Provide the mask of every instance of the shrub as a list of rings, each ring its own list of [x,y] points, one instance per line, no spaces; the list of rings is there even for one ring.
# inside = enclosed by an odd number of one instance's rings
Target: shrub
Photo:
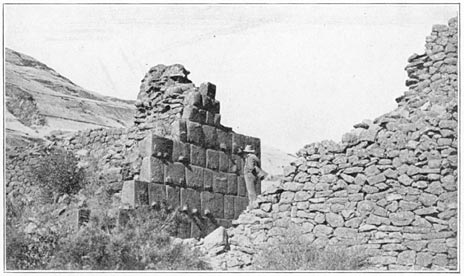
[[[257,256],[253,264],[253,269],[260,270],[358,270],[362,268],[365,262],[366,258],[361,252],[349,248],[341,247],[327,247],[323,249],[314,246],[299,233],[295,230],[290,230],[281,240],[273,244],[264,246]]]
[[[78,160],[72,153],[60,148],[54,148],[46,155],[38,158],[38,165],[32,168],[32,172],[39,184],[42,190],[42,196],[45,201],[50,202],[52,198],[62,194],[73,194],[79,191],[82,187],[84,183],[84,171],[78,167]]]
[[[108,227],[104,225],[105,219],[96,219],[87,225],[75,235],[62,240],[55,258],[50,267],[54,269],[95,270],[209,270],[206,263],[199,258],[200,254],[180,244],[173,244],[166,230],[174,217],[175,213],[170,215],[147,208],[139,208],[126,225],[107,231]]]

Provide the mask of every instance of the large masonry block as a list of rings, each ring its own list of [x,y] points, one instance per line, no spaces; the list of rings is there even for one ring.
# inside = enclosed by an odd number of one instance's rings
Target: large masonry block
[[[122,192],[121,201],[123,205],[127,205],[133,208],[144,205],[148,205],[148,183],[146,182],[133,180],[129,181],[125,181],[123,185]]]
[[[237,155],[232,155],[230,160],[229,167],[229,172],[238,174],[239,175],[243,175],[243,164],[244,164],[241,157]]]
[[[202,106],[202,96],[200,92],[196,91],[192,91],[188,93],[187,93],[184,99],[184,106],[195,106],[199,108],[203,107]]]
[[[199,92],[202,96],[205,95],[210,98],[215,99],[216,93],[216,85],[212,84],[213,83],[205,82],[207,83],[202,83],[199,88]]]
[[[140,170],[140,180],[142,181],[149,182],[164,183],[164,163],[161,159],[155,158],[151,156],[147,156],[143,158],[142,163]]]
[[[204,176],[204,168],[203,168],[191,165],[193,166],[186,167],[186,183],[187,187],[195,189],[204,187],[203,186]]]
[[[186,121],[182,119],[178,120],[176,120],[172,123],[172,127],[171,134],[175,139],[180,141],[183,142],[187,142],[187,128]]]
[[[232,133],[232,153],[236,154],[241,152],[241,150],[243,150],[246,145],[246,141],[245,136],[237,133]]]
[[[208,112],[207,110],[206,115],[205,123],[209,125],[214,125],[215,119],[215,114],[209,111]]]
[[[192,189],[186,188],[181,188],[181,204],[182,208],[185,206],[187,206],[190,212],[193,209],[197,209],[199,212],[201,208],[201,205],[200,192],[197,191]]]
[[[220,113],[220,102],[217,100],[213,100],[212,103],[212,105],[210,109],[211,112],[218,114]]]
[[[180,206],[180,188],[176,187],[166,186],[167,202],[168,206],[175,208],[179,206]]]
[[[172,161],[175,162],[188,163],[190,159],[190,146],[189,144],[174,140],[173,142],[173,146]]]
[[[221,129],[217,129],[217,131],[219,147],[222,151],[224,151],[228,153],[231,153],[232,147],[232,137],[231,133],[229,133]]]
[[[234,219],[235,210],[235,206],[234,201],[235,203],[235,198],[234,196],[226,195],[224,197],[224,218],[227,219]]]
[[[204,175],[203,188],[208,191],[212,191],[213,187],[214,177],[215,172],[211,170],[207,169],[204,169]]]
[[[213,170],[217,171],[219,167],[219,152],[214,150],[209,149],[207,150],[206,151],[206,167]]]
[[[167,163],[165,166],[165,183],[173,185],[182,186],[185,184],[185,166],[181,163],[175,162],[173,163]]]
[[[217,149],[218,147],[218,141],[216,128],[212,126],[207,125],[203,125],[203,130],[205,137],[205,147],[211,149]]]
[[[228,180],[228,186],[227,193],[230,195],[237,195],[238,191],[238,183],[237,176],[234,174],[229,174],[231,173],[227,174]]]
[[[149,203],[150,205],[154,203],[156,203],[155,202],[159,204],[163,202],[166,202],[166,186],[161,184],[149,183],[148,184]]]
[[[230,166],[229,159],[231,158],[227,154],[223,152],[219,152],[219,171],[224,172],[229,172]]]
[[[201,114],[200,116],[199,108],[194,106],[184,106],[182,117],[182,119],[184,119],[188,121],[201,122],[200,120]]]
[[[225,194],[227,193],[228,179],[227,174],[214,172],[213,185],[213,191],[218,193]]]
[[[224,197],[222,194],[207,192],[202,192],[201,195],[201,208],[203,216],[205,213],[205,211],[209,211],[215,219],[216,218],[223,218],[224,216]]]
[[[173,142],[172,140],[162,137],[150,133],[140,144],[140,151],[141,155],[145,157],[148,156],[152,156],[157,158],[169,160],[172,158]]]
[[[204,136],[203,129],[201,124],[190,121],[187,121],[187,142],[195,144],[199,146],[204,146],[205,137]]]
[[[234,219],[238,218],[239,215],[247,208],[248,202],[248,198],[244,197],[235,197],[234,202]]]
[[[238,195],[242,197],[248,196],[247,195],[247,193],[245,180],[243,176],[239,176],[237,177],[238,187]]]
[[[204,148],[191,144],[190,147],[190,164],[202,167],[206,167],[206,151]]]

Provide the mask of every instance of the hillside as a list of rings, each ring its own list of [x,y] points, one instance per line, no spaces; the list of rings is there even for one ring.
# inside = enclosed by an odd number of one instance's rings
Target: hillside
[[[131,125],[134,112],[133,102],[105,96],[87,90],[77,85],[48,66],[31,57],[13,50],[5,48],[5,122],[8,138],[26,138],[31,137],[42,138],[57,130],[66,132],[99,127],[127,127]]]

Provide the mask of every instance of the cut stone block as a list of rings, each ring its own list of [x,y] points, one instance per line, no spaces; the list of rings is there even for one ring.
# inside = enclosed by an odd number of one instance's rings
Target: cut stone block
[[[192,91],[188,93],[185,96],[183,104],[184,104],[184,111],[186,106],[195,106],[199,108],[203,107],[202,106],[202,96],[200,92],[196,91]]]
[[[238,196],[242,197],[246,197],[247,195],[246,185],[245,180],[243,176],[238,176],[237,180],[238,184]]]
[[[217,100],[213,100],[212,103],[210,110],[212,112],[218,114],[220,113],[220,102]]]
[[[206,119],[207,111],[202,109],[199,109],[198,114],[197,122],[203,125],[204,124],[206,123]]]
[[[206,115],[205,123],[209,125],[214,125],[214,122],[215,114],[209,111],[208,112],[207,110]]]
[[[123,185],[121,199],[122,204],[133,208],[144,205],[148,205],[148,184],[149,183],[135,180],[125,181]]]
[[[201,95],[205,95],[213,99],[215,99],[216,93],[216,85],[212,84],[213,83],[205,82],[207,83],[202,83],[199,88],[199,92]]]
[[[227,193],[230,195],[237,195],[238,191],[238,185],[237,176],[234,174],[229,174],[231,173],[227,174],[228,180]]]
[[[238,175],[243,175],[243,161],[241,157],[237,155],[232,155],[229,163],[229,172],[234,173],[235,173]]]
[[[219,152],[219,171],[224,172],[229,172],[230,167],[230,163],[229,159],[230,159],[229,155],[223,152]]]
[[[187,141],[196,145],[200,146],[204,146],[205,139],[203,131],[202,125],[198,123],[190,121],[187,121]]]
[[[202,100],[203,108],[208,111],[214,114],[216,112],[213,112],[213,107],[214,99],[205,95],[202,95]]]
[[[203,130],[205,137],[205,147],[209,149],[218,149],[218,140],[216,128],[212,126],[207,125],[203,125]]]
[[[204,176],[204,168],[203,168],[191,165],[193,166],[186,167],[186,183],[187,187],[195,189],[204,187],[203,186]]]
[[[226,195],[224,197],[224,218],[227,219],[234,219],[235,209],[235,204],[234,206],[235,198],[234,196]]]
[[[162,203],[166,202],[166,186],[161,184],[149,183],[148,185],[149,203],[150,205],[154,203],[155,202],[159,204]]]
[[[176,140],[183,142],[187,142],[187,128],[186,121],[182,119],[178,120],[176,120],[172,123],[171,134],[174,138]]]
[[[165,174],[164,172],[165,178],[165,183],[167,184],[179,186],[184,186],[185,184],[185,167],[182,163],[176,162],[172,163],[169,163],[165,164]]]
[[[232,137],[231,133],[229,133],[221,129],[217,129],[218,141],[220,150],[224,151],[227,153],[231,153],[232,147]]]
[[[172,159],[173,141],[169,139],[155,135],[151,133],[147,135],[147,136],[140,144],[140,152],[143,157],[152,156],[161,159],[170,160]]]
[[[180,188],[176,187],[166,186],[167,203],[171,208],[175,208],[180,206]]]
[[[224,197],[222,194],[207,192],[202,192],[201,195],[201,213],[204,217],[205,213],[205,212],[209,212],[215,218],[223,218],[224,216]]]
[[[233,133],[231,134],[232,138],[232,153],[236,154],[241,153],[241,151],[245,148],[246,144],[246,141],[245,136],[237,133]]]
[[[192,189],[186,188],[181,188],[181,193],[180,191],[181,199],[181,207],[188,206],[189,212],[193,209],[201,210],[201,205],[200,192],[197,191]]]
[[[187,214],[181,214],[180,217],[181,218],[177,220],[177,234],[176,236],[181,239],[185,239],[190,238],[191,230],[191,222]]]
[[[189,163],[190,157],[190,146],[189,144],[174,140],[173,142],[173,146],[172,161],[174,162],[178,162],[185,163],[183,164]]]
[[[142,163],[140,170],[140,174],[139,178],[141,181],[148,182],[164,183],[164,164],[163,160],[151,156],[147,156],[143,158]]]
[[[218,226],[221,226],[227,229],[231,227],[232,227],[232,223],[231,220],[227,219],[218,219],[217,222]]]
[[[234,201],[234,219],[237,219],[242,212],[247,208],[248,204],[248,198],[244,197],[236,197]]]
[[[204,148],[194,145],[195,144],[190,144],[190,164],[202,167],[206,167],[206,151]]]
[[[188,105],[190,106],[184,106],[184,107],[182,115],[182,119],[189,121],[197,122],[201,123],[200,118],[199,108],[194,106]]]
[[[215,114],[214,117],[214,125],[218,126],[221,125],[221,114]]]
[[[207,150],[206,151],[206,167],[213,170],[217,171],[219,167],[219,152],[214,150],[209,149]]]
[[[214,172],[213,171],[208,169],[204,169],[204,175],[203,188],[208,191],[212,191],[213,187]]]
[[[213,192],[224,194],[228,193],[227,192],[228,187],[228,179],[227,174],[214,172],[213,179]]]

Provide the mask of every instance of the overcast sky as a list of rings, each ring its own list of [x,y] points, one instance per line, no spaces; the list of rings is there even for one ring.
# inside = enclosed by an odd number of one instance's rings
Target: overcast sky
[[[38,59],[84,88],[106,95],[127,99],[135,99],[138,93],[140,81],[152,65],[181,63],[191,72],[190,79],[198,85],[202,82],[209,81],[217,85],[217,99],[221,101],[222,122],[238,132],[259,137],[263,143],[293,153],[306,144],[326,139],[340,141],[342,135],[363,119],[372,119],[395,108],[395,99],[405,91],[406,74],[403,69],[410,54],[424,52],[425,37],[431,33],[432,24],[447,24],[449,18],[457,16],[458,5],[310,5],[54,5],[5,5],[5,46]]]

